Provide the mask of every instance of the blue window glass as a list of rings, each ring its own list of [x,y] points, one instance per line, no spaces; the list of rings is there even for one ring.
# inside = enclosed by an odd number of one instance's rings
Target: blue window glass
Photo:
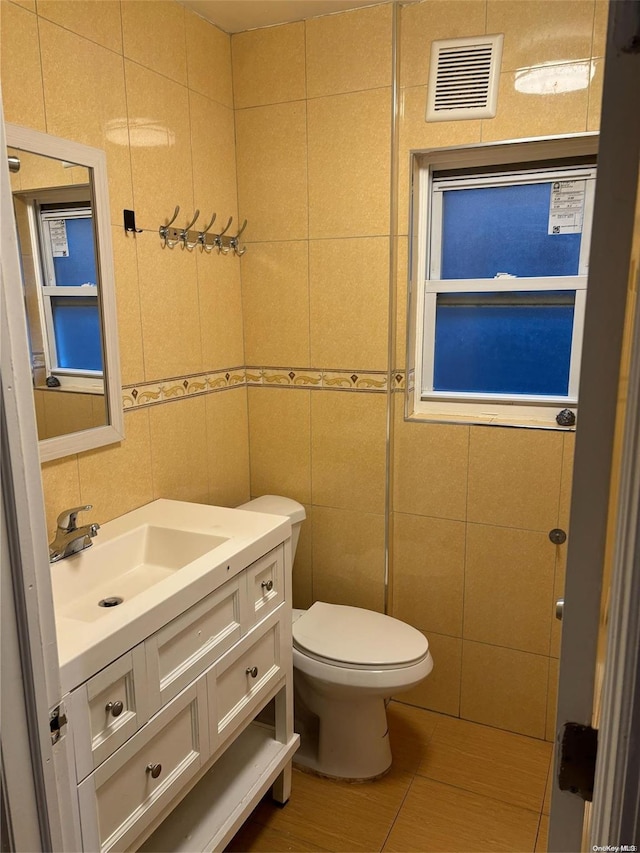
[[[97,284],[97,278],[94,247],[93,225],[90,217],[82,218],[69,218],[65,220],[66,226],[67,241],[69,253],[67,257],[54,257],[53,261],[57,286],[80,286],[87,283]]]
[[[488,187],[443,191],[443,210],[441,275],[442,279],[493,278],[499,273],[507,273],[520,277],[551,276],[569,276],[578,274],[581,234],[547,234],[552,184],[548,182],[510,186]]]
[[[438,294],[436,308],[434,390],[473,393],[567,396],[568,389],[575,297],[575,291]]]
[[[54,330],[59,367],[71,369],[102,371],[101,331],[98,304],[95,297],[56,297],[51,298]]]

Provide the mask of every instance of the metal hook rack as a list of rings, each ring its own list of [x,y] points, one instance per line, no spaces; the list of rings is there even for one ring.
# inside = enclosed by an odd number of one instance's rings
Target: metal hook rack
[[[234,217],[230,216],[224,228],[217,233],[209,233],[218,215],[214,212],[207,226],[202,230],[191,230],[199,217],[200,211],[196,210],[192,220],[183,228],[172,226],[179,214],[180,207],[176,206],[174,213],[167,223],[159,227],[159,232],[163,247],[172,248],[178,245],[191,251],[199,245],[202,251],[210,254],[215,248],[219,254],[228,254],[232,251],[238,258],[246,252],[246,246],[240,247],[240,237],[248,224],[246,218],[241,227],[234,236],[226,236],[233,222]]]

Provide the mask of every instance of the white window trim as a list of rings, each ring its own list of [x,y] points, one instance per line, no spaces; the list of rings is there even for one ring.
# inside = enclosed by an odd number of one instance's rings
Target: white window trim
[[[585,308],[591,221],[593,210],[593,181],[589,182],[590,191],[585,200],[584,222],[590,225],[582,242],[578,277],[552,277],[548,279],[509,279],[510,290],[576,289],[569,388],[568,396],[555,398],[512,395],[493,396],[468,394],[461,401],[460,394],[437,392],[427,395],[421,393],[425,374],[434,367],[424,355],[425,322],[433,332],[435,322],[435,281],[419,275],[420,271],[429,270],[433,274],[429,249],[430,224],[432,215],[433,171],[478,168],[495,165],[497,175],[485,174],[482,179],[497,185],[515,182],[506,175],[510,164],[517,164],[512,175],[527,173],[526,162],[532,162],[530,175],[541,172],[540,180],[548,181],[549,172],[563,172],[563,165],[533,166],[541,162],[596,154],[598,134],[585,134],[422,152],[412,152],[413,186],[417,193],[411,238],[407,352],[408,377],[405,416],[411,419],[444,422],[460,422],[560,429],[555,419],[559,409],[566,408],[576,409]],[[496,279],[464,281],[465,291],[494,290]],[[453,177],[449,180],[438,179],[441,188],[474,184],[467,176]],[[440,281],[436,282],[441,292],[462,292],[461,282]],[[576,166],[571,168],[577,178],[594,173],[596,167]]]

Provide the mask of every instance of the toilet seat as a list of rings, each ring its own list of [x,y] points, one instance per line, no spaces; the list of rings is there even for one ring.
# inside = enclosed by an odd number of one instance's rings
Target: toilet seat
[[[398,620],[380,613],[355,607],[316,602],[293,621],[293,645],[299,652],[325,664],[349,669],[368,670],[395,670],[413,666],[423,660],[429,653],[429,645],[425,636],[414,628]]]

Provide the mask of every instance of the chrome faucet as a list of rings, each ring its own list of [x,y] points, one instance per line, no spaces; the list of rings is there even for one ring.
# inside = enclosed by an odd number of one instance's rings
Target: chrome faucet
[[[92,505],[87,505],[66,510],[58,516],[56,536],[49,546],[49,553],[50,563],[58,561],[87,548],[92,545],[92,538],[96,536],[100,525],[96,523],[82,526],[78,528],[76,524],[78,512],[92,510]]]

